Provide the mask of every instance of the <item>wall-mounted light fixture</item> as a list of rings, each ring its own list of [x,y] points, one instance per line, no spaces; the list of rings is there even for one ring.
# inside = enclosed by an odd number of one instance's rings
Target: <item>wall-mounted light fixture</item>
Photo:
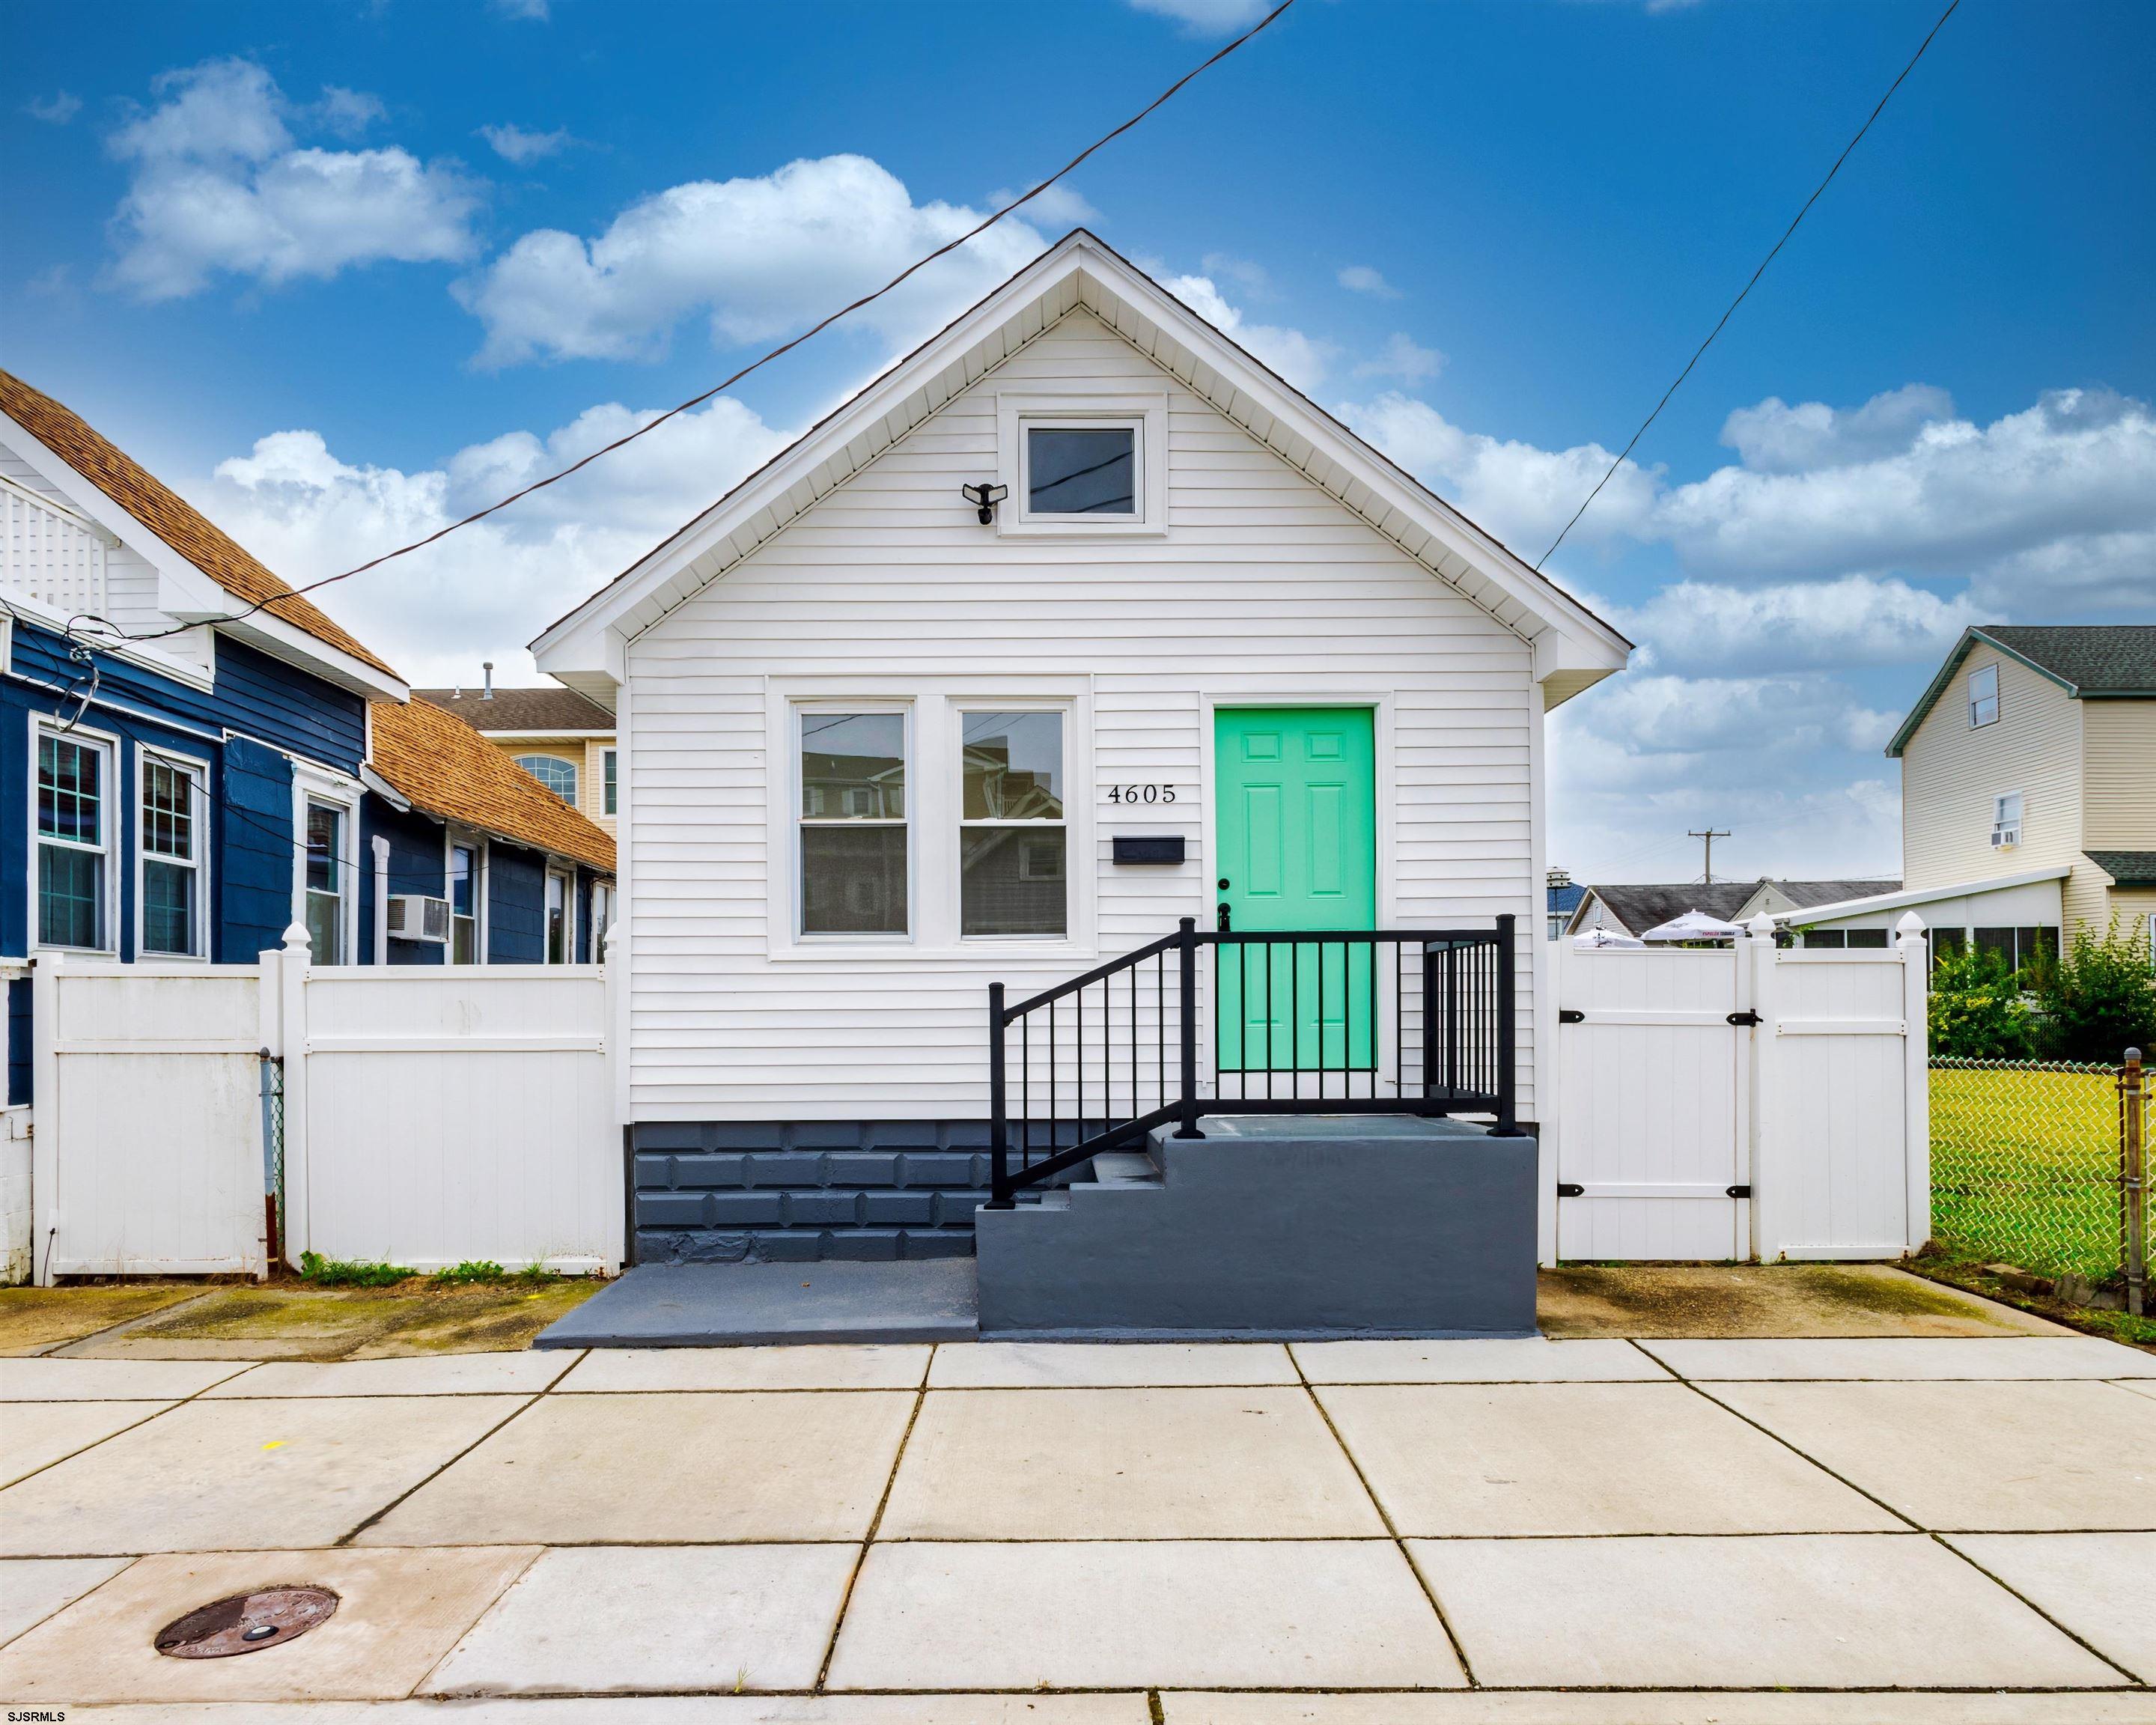
[[[999,484],[982,483],[975,485],[961,485],[962,495],[975,507],[978,519],[982,525],[990,525],[994,521],[996,507],[1008,495],[1008,487]]]

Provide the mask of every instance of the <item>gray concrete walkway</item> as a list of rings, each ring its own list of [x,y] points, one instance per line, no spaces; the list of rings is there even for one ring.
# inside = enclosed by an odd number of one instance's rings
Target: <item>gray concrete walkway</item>
[[[1548,1341],[1113,1346],[994,1343],[530,1353],[314,1364],[38,1358],[0,1361],[0,1704],[69,1708],[69,1719],[595,1722],[1289,1725],[1871,1721],[1948,1725],[2156,1721],[2156,1358],[2084,1337],[1740,1341]],[[159,1627],[206,1600],[277,1583],[318,1583],[341,1596],[336,1615],[301,1640],[236,1659],[180,1662],[151,1650]]]

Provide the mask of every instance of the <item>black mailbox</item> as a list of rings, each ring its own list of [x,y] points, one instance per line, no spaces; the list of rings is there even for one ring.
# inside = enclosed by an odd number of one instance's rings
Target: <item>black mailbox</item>
[[[1185,839],[1183,835],[1159,836],[1116,835],[1112,841],[1112,859],[1115,864],[1179,865],[1186,860]]]

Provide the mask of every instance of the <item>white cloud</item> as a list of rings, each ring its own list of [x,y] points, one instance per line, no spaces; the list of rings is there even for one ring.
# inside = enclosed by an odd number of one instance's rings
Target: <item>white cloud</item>
[[[1443,353],[1419,346],[1403,332],[1394,332],[1379,354],[1355,366],[1356,377],[1396,378],[1409,383],[1424,382],[1435,376],[1445,363]]]
[[[1794,473],[1845,466],[1880,459],[1907,449],[1923,427],[1953,418],[1953,398],[1945,390],[1925,384],[1912,384],[1876,396],[1858,408],[1837,410],[1820,402],[1808,402],[1792,408],[1776,396],[1731,413],[1725,421],[1721,442],[1738,450],[1744,466],[1761,472]]]
[[[290,104],[266,71],[249,61],[228,59],[162,74],[152,84],[159,105],[137,114],[108,140],[112,154],[132,166],[132,180],[111,223],[118,250],[109,280],[148,301],[199,292],[219,272],[250,276],[273,285],[300,277],[330,277],[344,269],[380,260],[454,261],[471,253],[470,223],[478,202],[474,188],[450,165],[423,163],[401,147],[340,151],[296,146],[287,121],[350,126],[379,112],[373,99],[332,90],[314,110]]]
[[[730,347],[772,339],[881,284],[916,258],[976,225],[980,212],[938,201],[916,205],[904,184],[875,162],[855,154],[793,162],[766,177],[680,184],[629,206],[593,239],[551,228],[528,232],[489,265],[456,285],[458,298],[486,327],[480,362],[497,366],[536,357],[639,358],[660,354],[680,320],[699,312],[707,315],[715,341]],[[859,315],[860,322],[895,341],[917,336],[1009,276],[1045,249],[1040,234],[1012,217]]]
[[[1262,299],[1270,295],[1273,288],[1270,273],[1261,264],[1229,254],[1216,251],[1205,254],[1201,259],[1201,268],[1207,276],[1231,281],[1248,296]]]
[[[1064,182],[1046,187],[1022,207],[1023,218],[1053,230],[1064,230],[1098,221],[1101,213],[1079,193]],[[1004,187],[990,193],[982,200],[983,213],[1007,206],[1024,190]]]
[[[1742,672],[1777,669],[1901,664],[1941,657],[1969,625],[1985,620],[1985,612],[1965,593],[1948,598],[1898,580],[1851,574],[1833,580],[1748,588],[1686,580],[1664,587],[1645,605],[1630,607],[1596,606],[1642,646],[1642,658],[1663,669]]]
[[[33,98],[23,105],[23,111],[31,117],[47,123],[61,126],[69,123],[83,107],[83,99],[63,89],[49,97]]]
[[[1378,270],[1366,265],[1348,265],[1337,271],[1337,280],[1341,286],[1353,291],[1379,298],[1394,299],[1400,297],[1399,290],[1393,286]]]
[[[314,597],[405,675],[422,684],[474,679],[483,658],[537,681],[523,644],[765,461],[789,439],[729,397],[677,418],[562,484],[429,547]],[[285,430],[259,439],[248,454],[223,461],[194,500],[241,542],[295,585],[321,578],[429,533],[657,417],[608,403],[592,408],[543,438],[520,430],[459,450],[440,466],[413,472],[341,460],[316,430]]]
[[[1309,393],[1321,384],[1336,352],[1332,347],[1293,328],[1245,323],[1242,312],[1226,300],[1209,276],[1186,275],[1168,278],[1162,284],[1168,291],[1299,390]]]
[[[500,126],[482,126],[476,130],[497,155],[519,167],[557,154],[572,141],[566,128],[542,132],[527,130],[511,123]]]
[[[1184,34],[1222,34],[1249,28],[1271,8],[1268,0],[1128,0],[1134,10],[1175,20],[1182,25]]]
[[[1464,431],[1424,402],[1389,392],[1368,403],[1342,405],[1336,410],[1349,426],[1530,562],[1541,553],[1611,464],[1612,453],[1593,443],[1553,453],[1526,443]],[[1587,544],[1626,536],[1640,538],[1650,531],[1661,473],[1628,461],[1610,479],[1594,506],[1573,530],[1573,541]]]
[[[332,85],[324,87],[321,97],[305,110],[306,116],[323,129],[342,139],[353,139],[363,134],[373,123],[386,117],[386,109],[379,96]]]

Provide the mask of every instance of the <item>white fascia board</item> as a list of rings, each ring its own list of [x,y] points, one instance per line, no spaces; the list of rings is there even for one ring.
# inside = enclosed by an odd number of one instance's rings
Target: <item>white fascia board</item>
[[[1771,912],[1772,920],[1778,923],[1799,926],[1851,916],[1892,910],[1955,898],[1971,896],[2066,878],[2072,871],[2070,865],[2061,865],[2010,875],[1932,888],[1905,891]]]
[[[616,733],[613,729],[499,729],[479,726],[467,718],[464,721],[483,737],[493,741],[535,742],[558,740],[593,740],[613,737]]]
[[[1127,305],[1181,353],[1149,356],[1183,382],[1202,365],[1232,385],[1229,393],[1336,463],[1350,483],[1322,487],[1335,496],[1358,484],[1386,505],[1386,512],[1412,521],[1505,593],[1510,614],[1498,619],[1530,642],[1552,632],[1565,639],[1553,670],[1581,670],[1597,676],[1625,668],[1630,643],[1270,372],[1196,314],[1081,230],[1059,244],[839,409],[745,482],[530,644],[542,669],[576,688],[599,670],[598,632],[641,633],[653,619],[634,614],[654,601],[671,610],[662,593],[697,561],[747,532],[755,549],[936,411],[957,388],[906,412],[907,401],[955,367],[963,368],[965,388],[1070,310],[1107,300]],[[966,363],[991,337],[1014,325],[1018,334],[982,364]],[[787,494],[806,484],[809,501],[789,505]],[[1037,319],[1027,315],[1051,298],[1062,302]],[[827,463],[840,470],[836,481],[817,482]],[[1244,420],[1206,395],[1235,424]]]
[[[85,633],[82,638],[95,652],[142,667],[196,689],[208,691],[214,685],[213,667],[176,656],[151,644]],[[10,588],[0,588],[0,603],[23,619],[64,636],[71,619],[65,614],[43,601]]]

